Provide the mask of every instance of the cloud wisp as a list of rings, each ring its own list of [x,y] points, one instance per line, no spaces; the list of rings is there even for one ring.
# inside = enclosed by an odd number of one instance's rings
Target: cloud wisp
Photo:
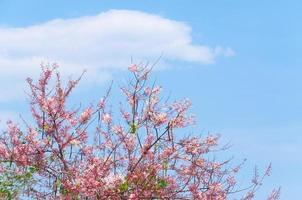
[[[70,19],[58,19],[32,26],[15,28],[9,27],[0,27],[0,74],[1,80],[13,80],[13,85],[19,85],[18,81],[23,81],[26,76],[38,74],[39,68],[39,64],[43,61],[55,61],[61,66],[60,69],[65,74],[82,72],[84,68],[97,80],[102,80],[109,76],[96,75],[103,71],[125,69],[129,64],[132,56],[139,60],[153,60],[164,54],[163,60],[168,62],[172,60],[178,61],[195,62],[203,64],[213,63],[217,56],[230,56],[234,54],[231,48],[215,47],[211,47],[204,45],[195,44],[192,42],[191,29],[188,25],[182,22],[172,20],[156,15],[138,11],[124,10],[111,10],[95,16],[87,16]],[[9,100],[17,97],[16,93],[7,94],[5,98],[0,98],[0,101]],[[6,90],[1,85],[0,90]]]

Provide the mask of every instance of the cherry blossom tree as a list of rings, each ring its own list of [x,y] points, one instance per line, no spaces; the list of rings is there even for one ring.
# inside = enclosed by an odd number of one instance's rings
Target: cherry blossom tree
[[[163,101],[161,94],[161,87],[149,84],[150,68],[134,64],[129,67],[132,76],[127,85],[121,87],[121,91],[127,101],[120,105],[118,114],[113,112],[108,101],[110,96],[111,87],[96,105],[91,105],[85,108],[80,107],[72,108],[68,105],[68,98],[81,79],[70,80],[64,85],[56,65],[43,67],[40,77],[37,81],[27,78],[30,89],[30,106],[34,123],[29,123],[25,119],[23,127],[11,121],[7,121],[7,127],[0,136],[0,196],[7,199],[90,199],[110,199],[115,200],[134,199],[188,199],[221,200],[240,195],[242,200],[248,200],[253,199],[264,178],[270,174],[270,167],[260,176],[256,170],[250,185],[239,187],[236,181],[237,174],[241,168],[242,164],[231,166],[230,160],[218,161],[214,155],[225,148],[218,146],[218,136],[209,134],[204,136],[184,134],[184,128],[193,124],[195,119],[187,113],[191,105],[190,101],[186,99],[174,102]],[[271,200],[279,198],[279,190],[274,190],[268,198]]]

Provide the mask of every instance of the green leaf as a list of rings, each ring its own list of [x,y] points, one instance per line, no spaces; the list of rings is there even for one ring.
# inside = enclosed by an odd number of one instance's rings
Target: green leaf
[[[166,180],[162,179],[160,179],[157,184],[157,187],[160,189],[162,189],[168,186],[168,182]]]
[[[68,190],[63,187],[65,186],[61,185],[60,186],[59,190],[62,195],[67,195],[68,194]]]
[[[125,182],[124,182],[120,185],[119,190],[122,192],[126,192],[127,191],[129,186],[127,181]]]
[[[45,130],[43,131],[48,131],[49,127],[46,123],[43,128]]]
[[[29,165],[28,170],[30,173],[35,173],[37,170],[38,169],[34,166],[30,166]]]
[[[137,125],[133,123],[132,125],[131,123],[130,130],[131,135],[132,134],[136,134],[137,129]]]

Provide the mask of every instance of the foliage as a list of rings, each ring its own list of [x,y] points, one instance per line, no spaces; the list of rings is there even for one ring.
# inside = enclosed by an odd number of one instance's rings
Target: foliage
[[[67,105],[68,98],[80,79],[68,81],[67,85],[64,87],[55,65],[50,67],[43,67],[41,75],[37,82],[29,78],[31,111],[35,124],[30,125],[26,123],[26,128],[21,132],[19,125],[9,121],[7,125],[7,130],[0,136],[0,194],[9,199],[15,198],[54,199],[110,199],[114,200],[125,199],[192,199],[219,200],[226,199],[235,193],[242,193],[242,200],[253,199],[256,191],[261,184],[264,177],[269,175],[270,168],[260,177],[257,172],[250,185],[245,188],[239,188],[236,181],[236,175],[240,169],[241,165],[231,167],[229,160],[223,161],[217,161],[210,156],[213,151],[219,150],[218,143],[218,137],[214,135],[208,135],[204,137],[179,135],[180,130],[194,123],[194,118],[186,113],[192,104],[186,99],[172,103],[162,102],[160,95],[161,87],[155,86],[148,86],[149,68],[136,65],[130,65],[129,69],[133,76],[126,86],[120,89],[126,98],[126,105],[120,105],[120,117],[114,120],[111,108],[108,104],[110,89],[97,105],[81,108],[69,109]],[[268,199],[277,199],[279,195],[279,190],[275,190]],[[55,87],[50,83],[55,79]]]

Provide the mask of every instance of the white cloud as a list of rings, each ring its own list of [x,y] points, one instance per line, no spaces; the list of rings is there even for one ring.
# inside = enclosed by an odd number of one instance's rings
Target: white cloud
[[[0,84],[0,91],[7,90],[6,95],[0,99],[0,101],[10,100],[18,96],[18,89],[8,90],[9,85],[18,86],[20,81],[24,82],[25,77],[31,75],[36,75],[39,71],[39,64],[43,61],[54,61],[59,63],[61,70],[67,74],[81,72],[85,67],[92,77],[91,79],[101,80],[109,76],[108,71],[114,69],[124,69],[129,65],[131,56],[139,60],[155,60],[163,53],[165,62],[172,60],[176,60],[206,64],[214,62],[216,56],[230,56],[235,53],[229,48],[223,48],[219,46],[214,48],[204,45],[192,44],[191,28],[185,23],[164,18],[160,16],[137,11],[123,10],[112,10],[95,16],[88,16],[71,19],[57,19],[41,24],[26,27],[16,28],[4,27],[0,29],[0,74],[1,82],[8,81],[8,84]],[[96,75],[103,71],[107,71],[106,76]]]

